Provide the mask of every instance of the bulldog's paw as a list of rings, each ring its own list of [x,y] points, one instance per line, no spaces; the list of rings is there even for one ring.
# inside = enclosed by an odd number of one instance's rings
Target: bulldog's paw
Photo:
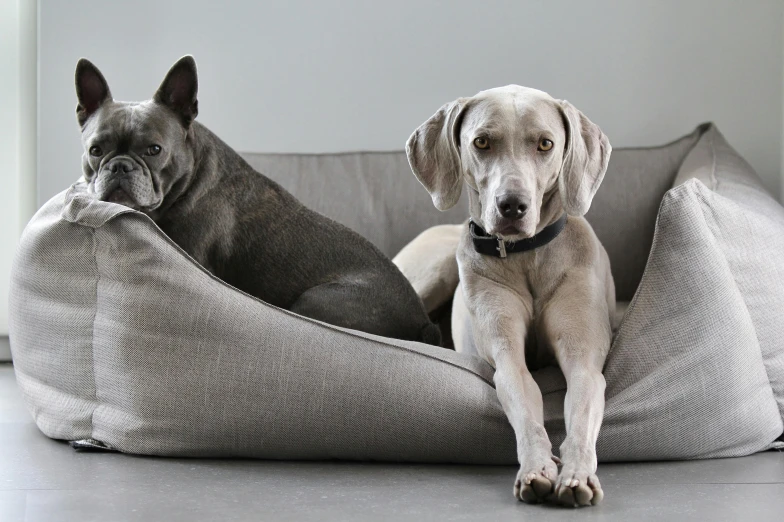
[[[566,463],[559,474],[555,487],[554,494],[557,502],[563,505],[571,507],[598,505],[602,500],[604,495],[598,478],[595,473],[591,472],[587,469],[581,470]]]
[[[544,501],[553,491],[557,475],[557,459],[551,455],[546,455],[536,459],[530,459],[522,463],[521,467],[518,473],[514,487],[514,494],[517,499],[527,503],[538,503]]]

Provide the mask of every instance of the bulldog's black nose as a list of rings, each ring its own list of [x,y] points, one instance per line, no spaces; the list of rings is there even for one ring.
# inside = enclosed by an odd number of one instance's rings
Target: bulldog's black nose
[[[113,160],[109,166],[110,171],[115,174],[119,174],[131,172],[135,169],[135,165],[131,160],[123,158],[119,158],[114,160]]]
[[[501,215],[505,218],[514,219],[521,219],[529,206],[518,195],[512,194],[503,194],[496,197],[496,205]]]

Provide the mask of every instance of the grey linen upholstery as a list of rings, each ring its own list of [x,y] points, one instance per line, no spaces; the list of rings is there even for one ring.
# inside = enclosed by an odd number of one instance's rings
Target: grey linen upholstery
[[[398,152],[359,153],[314,155],[291,154],[246,154],[245,158],[253,168],[276,181],[302,201],[305,205],[353,229],[371,241],[387,256],[392,257],[425,228],[438,224],[459,223],[467,218],[467,198],[464,194],[457,206],[442,214],[433,207],[430,197],[413,175],[404,153]]]
[[[120,451],[152,455],[253,457],[281,459],[360,459],[428,462],[515,463],[515,441],[492,386],[492,369],[479,359],[424,345],[381,338],[330,326],[272,307],[215,279],[167,238],[146,216],[121,206],[92,200],[79,182],[44,205],[26,228],[14,265],[11,289],[11,344],[18,381],[39,428],[50,437],[69,440],[94,439]],[[704,125],[688,136],[660,148],[616,150],[589,217],[609,251],[621,298],[635,296],[606,361],[607,407],[597,450],[601,461],[738,456],[770,448],[784,429],[784,344],[782,340],[784,211],[761,187],[752,171],[711,125]],[[328,155],[247,155],[252,165],[282,183],[308,205],[356,229],[391,256],[425,227],[465,219],[465,204],[447,214],[436,211],[399,152]],[[556,447],[563,438],[564,379],[556,368],[548,368],[534,375],[544,394],[546,425]]]

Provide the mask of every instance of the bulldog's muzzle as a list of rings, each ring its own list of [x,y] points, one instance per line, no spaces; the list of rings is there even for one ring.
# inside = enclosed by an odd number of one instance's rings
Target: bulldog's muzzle
[[[113,158],[102,167],[97,176],[94,183],[94,190],[96,195],[100,200],[121,203],[132,207],[149,205],[151,193],[151,182],[144,168],[137,162],[127,156],[118,156]]]

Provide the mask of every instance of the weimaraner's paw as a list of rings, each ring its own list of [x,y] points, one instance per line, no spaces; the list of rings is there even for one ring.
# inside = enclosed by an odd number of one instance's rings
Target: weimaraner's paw
[[[604,495],[598,478],[595,473],[582,472],[568,466],[564,466],[559,476],[555,485],[554,495],[558,503],[570,507],[598,505],[602,500]]]
[[[557,475],[557,460],[553,457],[546,457],[538,460],[538,463],[534,460],[524,463],[521,467],[518,473],[514,488],[514,494],[517,499],[527,503],[538,503],[544,501],[546,497],[552,494]]]

